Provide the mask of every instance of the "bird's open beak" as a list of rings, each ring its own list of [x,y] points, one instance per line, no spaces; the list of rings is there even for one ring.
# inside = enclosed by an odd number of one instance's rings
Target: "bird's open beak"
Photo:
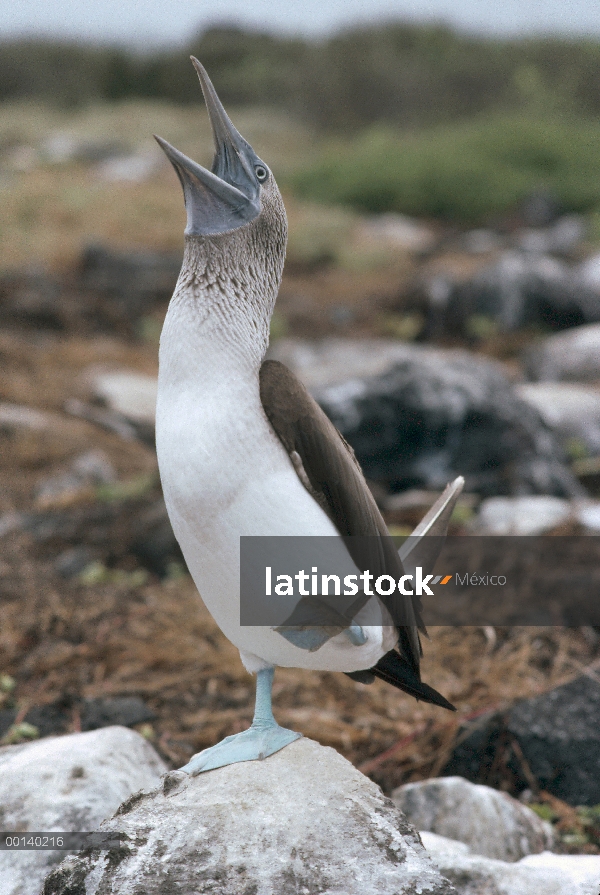
[[[191,57],[199,78],[211,123],[215,145],[215,153],[211,172],[193,161],[160,137],[155,138],[173,165],[182,185],[187,215],[186,235],[211,235],[233,230],[253,220],[260,212],[260,186],[254,171],[256,164],[262,164],[250,146],[234,127],[225,111],[205,70],[198,60]]]

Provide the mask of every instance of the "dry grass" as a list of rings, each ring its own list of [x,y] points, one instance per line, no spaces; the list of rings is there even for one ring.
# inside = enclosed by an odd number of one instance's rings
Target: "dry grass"
[[[212,156],[212,136],[207,114],[199,90],[198,105],[180,106],[155,100],[130,100],[117,103],[98,103],[79,110],[62,111],[30,103],[0,104],[0,146],[5,148],[20,145],[31,146],[43,155],[43,146],[47,139],[58,134],[86,141],[119,143],[133,152],[156,147],[151,135],[157,133],[203,164],[210,163]],[[315,139],[305,128],[282,112],[266,109],[230,109],[229,113],[236,126],[259,154],[271,154],[269,163],[285,171],[313,150]],[[161,157],[159,149],[156,156]]]
[[[185,217],[179,182],[151,135],[156,132],[204,165],[210,165],[212,157],[212,138],[206,113],[200,101],[198,107],[182,108],[159,102],[129,102],[111,105],[98,105],[78,112],[64,113],[25,104],[0,106],[0,236],[2,243],[0,270],[40,265],[56,268],[69,268],[89,242],[102,242],[121,249],[148,248],[175,250],[182,248]],[[279,175],[311,151],[312,139],[308,133],[279,112],[245,110],[236,115],[234,109],[232,117],[260,155],[262,151]],[[112,181],[103,178],[99,163],[78,161],[50,162],[47,145],[57,138],[89,144],[118,144],[126,152],[141,154],[156,167],[142,182]]]
[[[19,175],[20,183],[4,188],[0,227],[3,241],[2,266],[7,269],[42,266],[57,269],[68,269],[76,262],[85,246],[93,242],[105,243],[124,250],[146,247],[157,249],[180,249],[183,243],[184,212],[177,184],[172,182],[166,170],[162,178],[141,184],[131,183],[100,183],[84,166],[74,165],[67,170],[55,171],[42,169]]]
[[[0,668],[18,681],[14,696],[19,707],[52,702],[68,694],[87,697],[139,693],[156,712],[155,743],[172,764],[182,763],[190,754],[247,725],[252,713],[253,683],[242,667],[238,655],[210,618],[188,577],[131,588],[127,581],[89,585],[57,576],[52,549],[41,549],[28,533],[16,533],[2,540],[0,615]],[[423,678],[457,704],[457,716],[417,702],[379,681],[367,688],[339,674],[278,669],[274,692],[278,720],[339,751],[388,789],[402,782],[438,774],[445,762],[461,721],[548,689],[576,675],[596,658],[594,649],[581,631],[554,628],[498,629],[494,636],[480,628],[435,628],[424,646]],[[55,427],[41,437],[35,433],[3,433],[2,512],[32,510],[35,485],[90,447],[100,448],[109,456],[122,480],[155,469],[155,457],[149,449],[65,416],[61,409],[65,400],[82,389],[88,365],[125,366],[149,373],[155,368],[155,350],[110,339],[92,339],[4,335],[0,342],[4,371],[0,400],[22,403],[54,413]]]
[[[0,106],[0,271],[45,268],[62,275],[71,271],[88,244],[99,243],[120,251],[147,249],[178,252],[182,250],[185,213],[177,177],[150,135],[155,131],[203,164],[210,165],[213,141],[204,108],[181,108],[158,102],[129,102],[115,105],[101,105],[66,114],[31,105]],[[288,259],[278,307],[280,330],[305,334],[389,332],[386,314],[416,270],[408,253],[374,246],[360,237],[360,218],[350,211],[302,201],[285,192],[289,223]],[[287,172],[319,151],[319,144],[311,134],[280,113],[255,110],[233,111],[232,118],[259,153],[263,153],[278,177],[285,179]],[[155,165],[144,181],[136,182],[106,180],[97,162],[75,160],[50,164],[45,147],[56,137],[92,144],[114,143],[143,156]]]
[[[0,271],[40,267],[59,272],[70,272],[86,246],[95,242],[123,251],[141,248],[176,252],[182,250],[185,215],[181,192],[175,174],[150,135],[158,133],[204,165],[211,165],[212,139],[204,107],[180,108],[160,102],[139,102],[95,106],[78,112],[62,113],[31,105],[0,106]],[[407,253],[377,249],[358,238],[359,217],[348,210],[299,201],[287,192],[285,198],[289,221],[288,263],[278,311],[300,332],[318,333],[341,327],[357,333],[383,307],[393,300],[415,269]],[[319,151],[319,144],[312,135],[282,114],[263,110],[232,111],[232,118],[259,154],[263,154],[280,180],[299,163]],[[44,147],[57,136],[90,144],[115,143],[150,160],[155,166],[141,182],[111,181],[102,176],[100,164],[78,160],[51,164]]]
[[[60,699],[67,693],[90,697],[138,694],[157,712],[156,741],[163,754],[176,764],[226,735],[244,728],[251,720],[254,684],[241,665],[237,651],[223,636],[204,607],[188,577],[131,590],[110,586],[85,587],[79,584],[57,584],[49,563],[36,561],[26,535],[13,536],[6,549],[3,570],[10,587],[0,605],[0,648],[3,654],[3,669],[18,681],[16,696],[20,705],[42,704]],[[506,707],[519,698],[536,695],[575,676],[594,656],[580,631],[548,628],[500,630],[494,645],[481,628],[435,628],[425,646],[423,678],[448,696],[457,706],[457,716],[418,703],[381,682],[365,687],[339,674],[277,669],[273,697],[280,722],[338,750],[389,790],[400,783],[438,774],[447,760],[460,723],[484,711]]]

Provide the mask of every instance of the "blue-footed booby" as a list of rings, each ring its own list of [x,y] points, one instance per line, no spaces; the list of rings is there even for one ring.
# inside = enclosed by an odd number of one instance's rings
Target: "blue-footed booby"
[[[270,705],[274,666],[345,672],[365,684],[379,677],[421,700],[453,709],[446,699],[420,680],[419,601],[406,596],[404,609],[412,623],[396,627],[379,614],[380,624],[353,624],[314,643],[283,629],[240,625],[240,536],[337,536],[373,536],[382,547],[383,567],[395,580],[403,575],[403,565],[350,447],[292,372],[279,362],[265,360],[270,322],[281,279],[286,248],[287,222],[283,201],[272,173],[231,123],[203,66],[193,57],[214,134],[215,156],[210,172],[160,138],[156,138],[175,169],[183,189],[187,219],[182,269],[166,316],[160,342],[156,434],[159,466],[168,514],[189,569],[204,602],[225,635],[238,648],[245,668],[258,676],[253,726],[192,757],[182,770],[192,774],[241,761],[265,758],[301,735],[276,725]],[[443,534],[463,481],[455,480],[414,532],[416,544],[424,533]],[[361,569],[361,558],[348,547],[348,562]],[[433,564],[421,547],[421,565]],[[404,550],[404,564],[410,563],[409,551]]]

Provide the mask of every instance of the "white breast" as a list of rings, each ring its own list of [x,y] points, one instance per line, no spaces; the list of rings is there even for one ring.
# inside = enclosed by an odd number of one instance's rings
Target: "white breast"
[[[338,635],[312,654],[296,647],[271,628],[240,626],[239,561],[241,535],[305,535],[338,536],[333,523],[302,485],[285,451],[264,415],[260,402],[258,377],[236,369],[234,359],[224,371],[220,351],[211,359],[209,346],[191,378],[172,377],[172,365],[163,363],[163,347],[161,343],[161,372],[159,376],[156,437],[158,458],[165,499],[171,522],[191,573],[205,604],[227,637],[239,648],[249,671],[266,664],[327,670],[350,671],[372,667],[396,642],[392,628],[364,627],[368,640],[362,647],[353,646],[345,635]],[[358,572],[347,554],[348,570]]]

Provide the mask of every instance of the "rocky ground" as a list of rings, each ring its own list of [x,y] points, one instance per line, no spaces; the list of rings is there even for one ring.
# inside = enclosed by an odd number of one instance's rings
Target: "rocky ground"
[[[172,768],[184,763],[192,753],[249,724],[254,683],[204,608],[187,574],[164,512],[153,444],[152,399],[160,326],[180,262],[173,236],[181,227],[180,195],[159,164],[127,175],[78,157],[46,168],[15,150],[2,220],[10,237],[0,282],[0,453],[0,734],[3,744],[119,723],[141,730]],[[598,261],[578,219],[565,219],[542,205],[496,230],[463,232],[393,216],[367,220],[336,210],[303,207],[290,199],[290,257],[273,326],[274,352],[305,377],[358,450],[388,521],[400,535],[416,524],[449,477],[467,473],[467,490],[453,522],[452,532],[591,534],[600,529],[600,405]],[[482,716],[506,711],[519,699],[534,697],[581,676],[597,682],[600,637],[594,627],[485,627],[433,627],[424,646],[423,677],[457,705],[456,717],[417,703],[378,681],[368,688],[340,675],[279,669],[274,682],[275,709],[280,722],[340,752],[388,791],[401,784],[439,775]],[[600,841],[597,818],[549,793],[535,776],[524,754],[505,737],[491,756],[487,782],[532,801],[558,829],[561,849],[595,851]],[[401,393],[431,434],[435,452],[386,469],[360,425],[354,433],[347,410],[381,414]],[[362,383],[349,403],[336,387],[351,374]],[[132,241],[163,250],[130,252]],[[502,449],[485,465],[489,443]],[[84,249],[81,232],[98,241]],[[393,418],[398,432],[407,430],[400,415]],[[459,416],[443,417],[450,406]],[[472,437],[485,431],[487,443]]]
[[[252,713],[253,682],[203,606],[185,570],[164,513],[152,441],[152,428],[141,385],[135,411],[123,416],[98,400],[99,376],[122,369],[149,377],[156,374],[156,343],[152,334],[145,339],[133,337],[130,329],[104,324],[100,335],[79,324],[47,327],[12,319],[0,335],[3,368],[0,421],[2,443],[0,648],[2,652],[0,731],[6,743],[46,734],[90,729],[112,723],[128,724],[143,732],[173,768],[196,751],[247,725]],[[274,697],[279,720],[324,744],[333,746],[389,791],[398,784],[439,774],[451,757],[458,732],[486,712],[507,708],[518,698],[534,696],[598,666],[598,636],[593,628],[433,628],[425,645],[423,676],[458,706],[456,717],[417,703],[379,682],[367,688],[343,676],[281,669],[276,674]],[[574,810],[538,789],[527,797],[547,806],[547,814],[564,827],[566,849],[596,850]],[[431,497],[422,496],[390,508],[387,519],[399,526],[413,525]],[[515,793],[523,788],[504,753],[495,764],[495,784]],[[453,530],[460,532],[474,511],[467,500]],[[575,833],[580,836],[575,846],[567,838]]]
[[[600,874],[600,856],[556,854],[556,831],[530,808],[504,793],[451,776],[400,786],[390,798],[334,750],[303,737],[263,762],[235,764],[192,778],[178,770],[168,772],[153,748],[138,734],[119,725],[98,730],[0,748],[0,791],[6,827],[23,835],[6,835],[8,850],[0,850],[0,877],[13,895],[67,895],[75,891],[137,893],[141,887],[150,895],[173,891],[188,893],[213,892],[216,884],[223,895],[242,895],[250,889],[363,892],[394,892],[411,895],[425,891],[442,895],[500,892],[504,895],[595,895]],[[66,831],[48,850],[14,849],[38,838],[30,830],[39,828]]]

